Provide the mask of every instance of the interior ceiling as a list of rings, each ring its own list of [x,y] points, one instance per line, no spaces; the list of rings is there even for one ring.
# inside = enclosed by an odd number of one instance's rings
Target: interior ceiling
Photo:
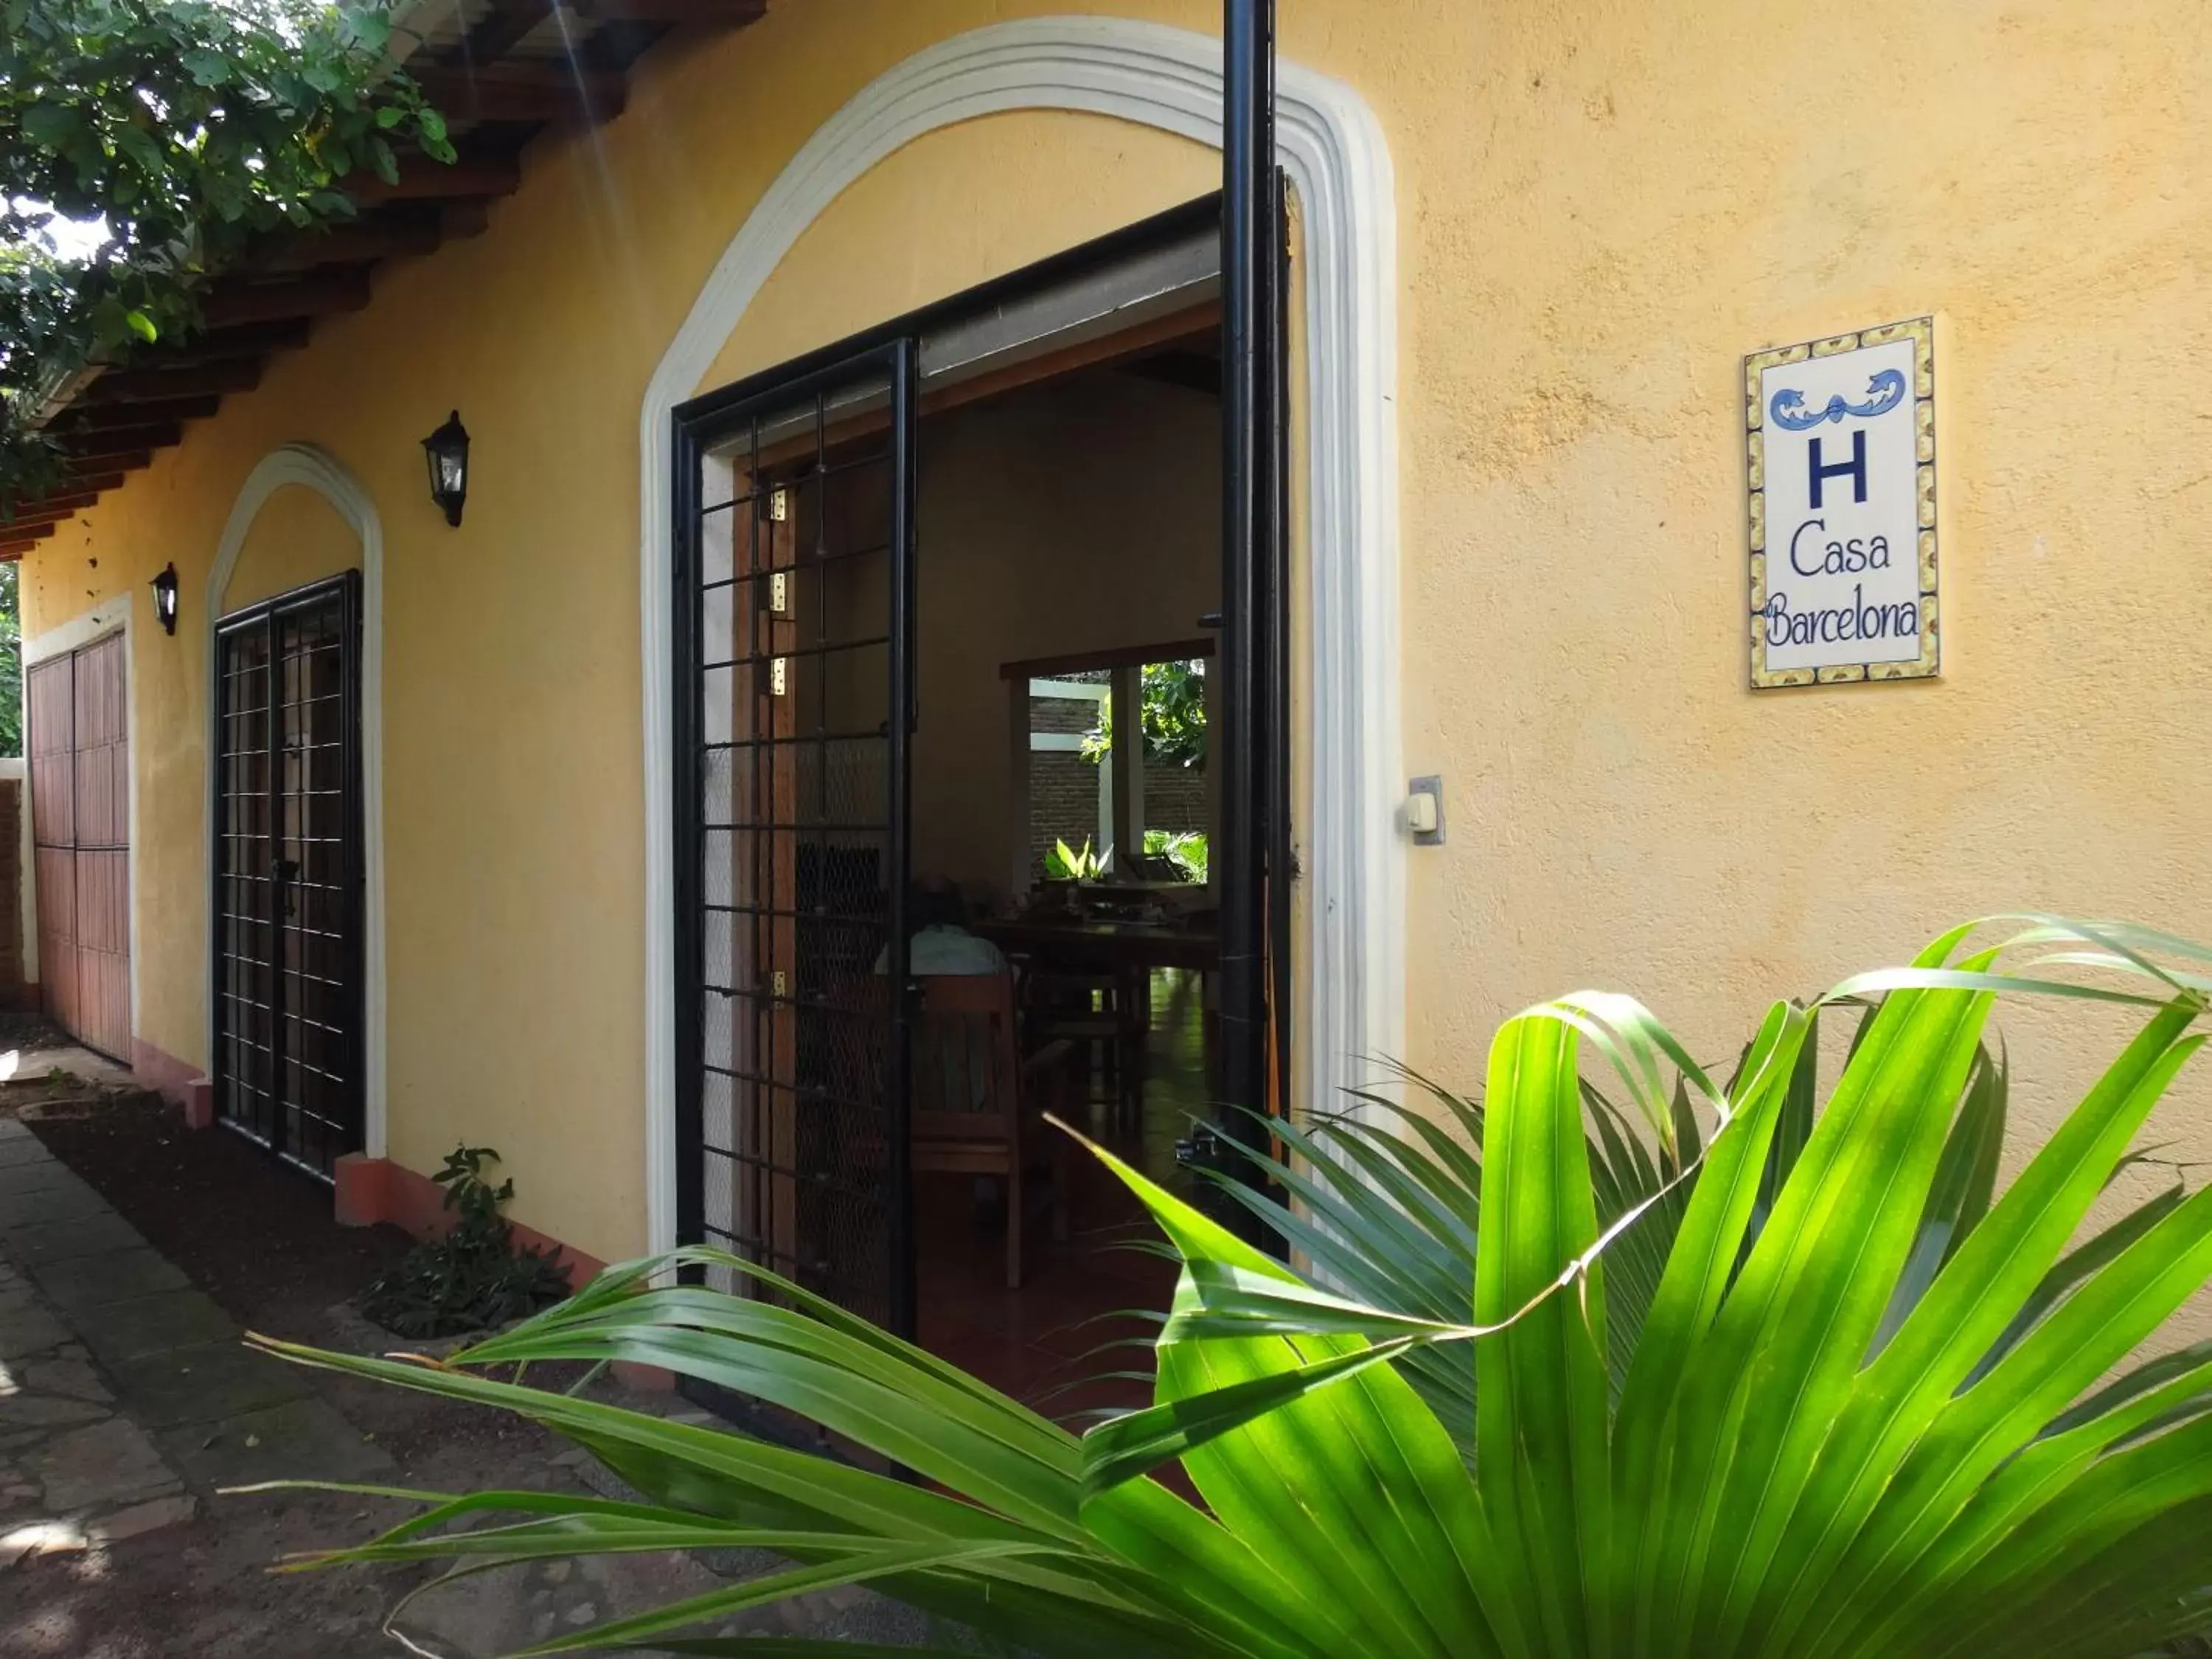
[[[1122,372],[1218,398],[1221,395],[1223,368],[1218,330],[1158,349],[1119,365]]]
[[[273,237],[216,283],[203,303],[204,331],[174,346],[148,348],[79,377],[48,411],[46,429],[60,437],[70,460],[67,485],[42,501],[21,504],[0,530],[0,558],[16,558],[182,437],[190,422],[214,416],[226,395],[253,388],[272,355],[304,346],[319,319],[366,307],[376,271],[390,259],[429,256],[444,242],[483,231],[492,203],[519,187],[524,149],[543,131],[607,122],[622,113],[629,71],[661,38],[683,27],[732,30],[759,20],[769,0],[426,0],[395,19],[395,34],[413,31],[420,40],[404,61],[447,121],[459,155],[450,167],[419,155],[403,160],[397,184],[361,180],[349,191],[362,210],[352,219],[317,232]]]

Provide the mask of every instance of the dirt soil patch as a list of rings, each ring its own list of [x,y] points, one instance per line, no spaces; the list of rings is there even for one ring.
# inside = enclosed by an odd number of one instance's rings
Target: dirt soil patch
[[[248,1328],[286,1334],[307,1331],[331,1305],[350,1297],[406,1253],[413,1240],[396,1227],[341,1228],[331,1221],[330,1188],[276,1163],[260,1149],[228,1130],[189,1130],[179,1109],[155,1095],[129,1094],[100,1100],[34,1106],[25,1115],[27,1125],[57,1157],[82,1176],[158,1249]]]

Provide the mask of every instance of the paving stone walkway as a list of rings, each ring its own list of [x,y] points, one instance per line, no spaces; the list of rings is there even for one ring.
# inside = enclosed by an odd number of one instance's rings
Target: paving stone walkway
[[[191,1518],[219,1487],[285,1476],[364,1480],[388,1472],[391,1460],[315,1394],[296,1370],[241,1346],[238,1327],[15,1120],[0,1120],[0,1573],[36,1552],[90,1549]]]
[[[138,1625],[128,1651],[195,1659],[242,1654],[364,1659],[399,1650],[376,1626],[398,1587],[319,1618],[311,1582],[287,1581],[270,1601],[265,1567],[283,1549],[362,1536],[374,1529],[368,1511],[304,1534],[255,1530],[254,1500],[219,1496],[221,1488],[289,1477],[420,1486],[316,1390],[306,1372],[243,1346],[238,1326],[16,1120],[0,1117],[0,1657],[82,1653],[70,1587],[49,1578],[43,1602],[9,1601],[9,1589],[40,1571],[24,1565],[47,1554],[96,1569],[109,1545],[189,1523],[185,1554],[202,1559],[171,1626]],[[760,1552],[722,1552],[710,1559],[621,1555],[540,1563],[459,1580],[412,1607],[403,1620],[420,1650],[456,1656],[500,1653],[787,1565]],[[842,1587],[747,1611],[714,1627],[719,1636],[791,1636],[960,1649],[960,1634],[861,1587]],[[510,1474],[501,1484],[570,1486],[636,1497],[580,1449],[571,1449]],[[635,1395],[602,1385],[623,1403],[703,1424],[715,1421],[671,1395]],[[383,1334],[366,1328],[349,1346],[375,1350]]]

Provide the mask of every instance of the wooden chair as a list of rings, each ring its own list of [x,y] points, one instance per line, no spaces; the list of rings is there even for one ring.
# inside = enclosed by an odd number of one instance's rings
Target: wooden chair
[[[1096,1056],[1111,1107],[1110,1126],[1115,1132],[1133,1132],[1141,1121],[1146,1023],[1142,972],[1075,969],[1043,966],[1032,962],[1023,985],[1030,1041],[1036,1046],[1057,1041],[1073,1045],[1082,1058],[1086,1080]]]
[[[910,1135],[913,1172],[996,1176],[1007,1183],[1007,1286],[1018,1290],[1023,1280],[1023,1237],[1027,1218],[1025,1179],[1030,1170],[1049,1164],[1054,1237],[1064,1241],[1068,1231],[1069,1138],[1041,1120],[1051,1084],[1073,1051],[1066,1042],[1049,1043],[1024,1060],[1018,1054],[1016,1007],[1011,976],[1005,974],[923,976],[911,1050]]]

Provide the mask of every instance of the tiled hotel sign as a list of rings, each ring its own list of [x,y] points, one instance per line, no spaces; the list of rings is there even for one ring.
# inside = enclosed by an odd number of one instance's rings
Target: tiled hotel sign
[[[1933,319],[1923,318],[1752,355],[1745,362],[1750,563],[1751,684],[1757,689],[1934,676],[1939,671]]]

